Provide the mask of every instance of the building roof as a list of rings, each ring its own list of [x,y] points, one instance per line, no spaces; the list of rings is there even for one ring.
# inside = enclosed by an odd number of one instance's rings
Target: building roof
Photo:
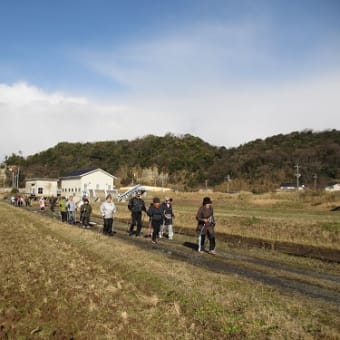
[[[113,178],[117,178],[116,177],[105,171],[99,168],[90,168],[88,169],[76,170],[66,174],[59,179],[79,178],[91,173],[98,171],[100,171],[104,173]]]
[[[97,169],[98,168],[88,168],[90,169],[75,170],[62,176],[62,178],[69,177],[80,177],[84,175]]]
[[[56,178],[27,178],[26,177],[25,182],[36,181],[43,181],[56,182],[59,180]]]

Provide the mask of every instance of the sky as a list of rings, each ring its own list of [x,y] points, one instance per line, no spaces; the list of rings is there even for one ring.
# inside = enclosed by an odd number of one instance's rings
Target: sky
[[[150,134],[161,136],[170,133],[177,135],[189,134],[199,137],[215,146],[235,147],[253,140],[307,129],[318,131],[340,128],[340,0],[334,0],[63,0],[53,1],[39,0],[0,0],[0,161],[13,153],[26,157],[54,146],[60,142],[89,142],[140,138]]]

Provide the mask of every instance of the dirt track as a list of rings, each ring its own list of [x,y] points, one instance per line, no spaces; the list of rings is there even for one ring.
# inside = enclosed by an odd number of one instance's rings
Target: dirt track
[[[221,273],[234,274],[288,291],[293,291],[313,298],[317,298],[336,305],[340,308],[340,275],[324,273],[303,269],[289,265],[244,255],[237,255],[231,252],[218,252],[218,255],[214,256],[204,253],[199,253],[196,251],[197,245],[191,241],[181,241],[183,240],[174,241],[164,240],[155,246],[151,246],[149,240],[140,238],[130,237],[122,230],[118,228],[118,232],[114,236],[134,243],[138,246],[144,248],[150,248],[154,251],[158,251],[163,253],[172,258],[179,260],[188,262],[196,266],[203,266],[210,270]]]
[[[170,258],[187,262],[195,266],[202,266],[212,271],[228,274],[233,274],[271,286],[285,291],[298,293],[311,298],[316,298],[333,305],[340,309],[340,283],[339,254],[336,253],[335,261],[332,266],[336,269],[331,273],[318,271],[317,269],[305,268],[272,260],[249,256],[247,250],[244,248],[242,255],[231,250],[223,251],[219,250],[216,256],[210,255],[207,253],[198,253],[195,236],[184,234],[176,234],[176,240],[170,241],[166,239],[162,239],[157,245],[152,245],[149,238],[141,237],[129,236],[127,232],[127,228],[126,224],[115,222],[115,229],[116,232],[113,237],[132,243],[141,248],[162,253]],[[102,223],[101,219],[95,217],[91,220],[95,223],[89,232],[101,232],[102,228]],[[229,240],[227,236],[224,240],[221,235],[217,235],[218,242]],[[52,217],[50,211],[44,213],[47,219]],[[312,251],[306,251],[301,254],[304,256],[310,255]],[[273,247],[262,246],[261,248],[273,250]],[[293,252],[285,251],[292,254],[297,255],[297,252]],[[318,257],[323,260],[325,255]],[[276,247],[275,250],[281,250]],[[248,247],[250,243],[246,243]]]

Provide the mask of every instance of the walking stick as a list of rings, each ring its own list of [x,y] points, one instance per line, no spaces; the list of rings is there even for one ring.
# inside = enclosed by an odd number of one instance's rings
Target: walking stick
[[[201,249],[201,244],[202,234],[205,228],[205,224],[204,224],[199,233],[198,238],[198,250],[199,252],[203,249]]]

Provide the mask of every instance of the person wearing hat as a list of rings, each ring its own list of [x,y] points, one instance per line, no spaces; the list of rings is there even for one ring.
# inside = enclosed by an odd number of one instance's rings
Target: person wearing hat
[[[148,209],[147,213],[150,218],[151,225],[153,230],[152,235],[152,243],[155,243],[154,244],[158,242],[159,235],[162,223],[163,223],[164,215],[164,211],[159,198],[155,197],[153,200],[153,204]]]
[[[113,216],[116,212],[116,207],[113,201],[112,202],[112,198],[111,194],[107,194],[105,202],[104,201],[100,206],[100,211],[103,217],[103,234],[106,235],[112,236],[113,234],[112,225],[113,227]]]
[[[209,240],[209,253],[215,255],[216,253],[215,249],[216,245],[214,228],[215,226],[215,221],[213,213],[212,201],[211,201],[210,197],[204,197],[202,205],[198,210],[196,215],[196,219],[198,223],[197,225],[198,239],[198,251],[201,252],[205,251],[204,247],[205,241],[205,237],[207,236]]]
[[[135,196],[130,199],[128,203],[128,208],[131,212],[131,221],[129,231],[129,235],[132,235],[134,232],[134,226],[137,225],[136,236],[140,236],[142,227],[142,211],[146,212],[145,202],[142,200],[140,191],[137,191]]]
[[[92,211],[92,207],[89,202],[88,198],[84,198],[84,202],[80,209],[80,211],[82,218],[82,222],[83,228],[90,228],[90,218]]]

